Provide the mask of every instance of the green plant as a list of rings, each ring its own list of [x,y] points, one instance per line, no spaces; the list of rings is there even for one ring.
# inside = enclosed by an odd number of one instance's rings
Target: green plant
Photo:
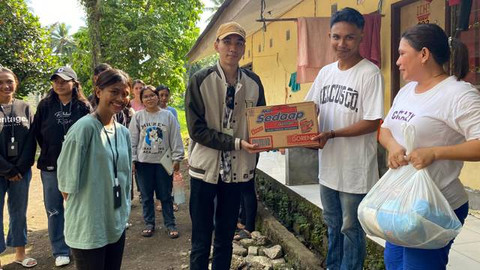
[[[267,206],[270,211],[284,226],[295,234],[300,238],[304,239],[303,243],[310,249],[321,256],[325,258],[327,250],[327,228],[323,221],[322,212],[320,208],[295,193],[287,187],[257,170],[256,179],[257,192],[261,201]],[[369,240],[367,242],[367,257],[365,261],[364,269],[384,269],[383,262],[383,248]]]

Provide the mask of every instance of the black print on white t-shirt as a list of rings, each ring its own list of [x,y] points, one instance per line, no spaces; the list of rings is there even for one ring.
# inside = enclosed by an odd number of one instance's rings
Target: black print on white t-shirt
[[[400,111],[394,111],[391,117],[391,119],[395,120],[399,120],[403,121],[408,122],[415,116],[415,114],[411,112],[402,110],[398,110]]]
[[[345,106],[353,111],[358,112],[358,95],[359,97],[358,91],[346,86],[335,84],[331,85],[327,85],[322,88],[320,94],[320,104],[330,103],[334,103]]]

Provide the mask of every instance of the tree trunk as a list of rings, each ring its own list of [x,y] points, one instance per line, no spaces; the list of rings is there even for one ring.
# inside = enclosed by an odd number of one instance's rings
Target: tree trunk
[[[86,9],[87,14],[88,26],[89,33],[92,44],[91,43],[92,55],[92,71],[98,64],[102,62],[101,59],[101,37],[100,24],[101,10],[100,6],[101,4],[101,0],[81,0]]]

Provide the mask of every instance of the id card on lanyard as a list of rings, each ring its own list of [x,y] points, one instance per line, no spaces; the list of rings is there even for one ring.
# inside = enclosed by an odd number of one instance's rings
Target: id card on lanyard
[[[10,140],[7,144],[7,153],[8,157],[14,157],[18,156],[18,143],[15,139],[15,133],[14,128],[15,130],[15,124],[13,119],[15,118],[14,115],[14,105],[15,99],[13,99],[12,102],[10,114],[8,117],[12,120],[10,120],[11,124],[11,135]],[[6,114],[4,111],[4,115],[6,116]],[[2,110],[3,112],[3,107]]]
[[[99,118],[96,114],[98,120],[102,124],[103,130],[107,138],[108,143],[112,154],[112,158],[114,171],[113,188],[113,195],[114,209],[118,208],[122,205],[121,200],[121,195],[122,193],[118,178],[118,166],[117,168],[119,156],[118,149],[118,143],[116,126],[115,121],[113,122],[114,126],[115,153],[114,151],[112,143],[106,130]]]

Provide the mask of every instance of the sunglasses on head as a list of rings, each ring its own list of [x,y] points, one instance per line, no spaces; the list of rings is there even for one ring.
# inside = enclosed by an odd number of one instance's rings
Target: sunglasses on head
[[[228,86],[227,89],[226,105],[228,108],[233,110],[234,108],[234,103],[235,91],[235,87],[233,86]]]

